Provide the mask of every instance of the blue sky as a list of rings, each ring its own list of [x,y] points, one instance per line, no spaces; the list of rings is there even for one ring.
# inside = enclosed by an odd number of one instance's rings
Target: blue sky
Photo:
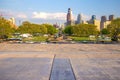
[[[23,20],[27,20],[29,21],[38,23],[47,22],[53,22],[51,23],[60,22],[65,22],[66,18],[67,9],[70,8],[72,9],[74,18],[75,18],[76,21],[76,16],[80,13],[82,13],[84,21],[90,19],[92,15],[96,15],[99,20],[102,15],[106,15],[107,17],[111,14],[114,14],[116,18],[117,17],[120,17],[120,0],[0,0],[0,14],[8,18],[11,17],[15,17],[17,21],[20,20],[25,21]]]

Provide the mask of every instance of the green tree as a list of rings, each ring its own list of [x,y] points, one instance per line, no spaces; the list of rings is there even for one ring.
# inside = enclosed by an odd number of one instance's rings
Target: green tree
[[[52,35],[56,33],[57,31],[55,27],[52,25],[48,24],[44,24],[42,25],[46,25],[45,26],[47,29],[47,33]]]
[[[13,27],[12,29],[13,25],[11,25],[9,21],[2,17],[0,17],[0,36],[2,39],[6,38],[12,34],[15,30],[14,28]]]
[[[46,26],[42,24],[41,26],[40,24],[40,33],[45,34],[47,34],[48,31]]]
[[[90,24],[80,24],[73,26],[73,34],[76,36],[85,36],[83,37],[87,36],[92,35],[97,35],[98,33],[97,26]]]
[[[106,28],[105,28],[101,30],[101,33],[104,35],[108,35],[110,33],[108,29]]]
[[[33,24],[27,21],[26,21],[22,23],[22,26],[21,24],[17,30],[17,32],[24,34],[22,33],[28,33],[32,34],[41,33],[41,27],[40,29],[41,26],[37,24]]]
[[[38,33],[43,34],[49,34],[54,35],[52,34],[56,33],[56,28],[49,24],[44,24],[38,25],[40,24],[34,24],[27,21],[26,21],[21,24],[23,25],[20,25],[17,31],[17,32],[24,33],[29,33],[35,35],[36,34],[40,34]]]
[[[30,33],[31,26],[30,28],[31,23],[27,21],[26,21],[22,23],[22,26],[21,24],[17,30],[17,32],[22,33],[22,34],[25,33]]]
[[[120,18],[113,20],[110,25],[107,26],[108,29],[110,33],[112,40],[113,41],[118,41],[118,36],[120,33]]]
[[[64,34],[65,33],[69,35],[72,35],[73,33],[72,26],[68,25],[70,26],[66,26],[64,30]]]

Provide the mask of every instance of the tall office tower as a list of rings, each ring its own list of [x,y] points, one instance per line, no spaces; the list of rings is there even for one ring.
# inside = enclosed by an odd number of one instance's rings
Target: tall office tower
[[[77,19],[77,24],[79,24],[83,23],[82,16],[81,14],[78,14]]]
[[[101,22],[106,22],[107,20],[106,16],[102,16],[101,18]]]
[[[92,15],[92,20],[96,20],[96,15]]]
[[[104,25],[107,20],[106,16],[102,16],[101,19],[100,25],[100,29],[101,31],[104,27]]]
[[[110,21],[114,20],[114,15],[109,15],[109,21]]]
[[[90,24],[94,24],[94,20],[96,20],[96,15],[92,15],[91,19],[87,22]]]
[[[96,15],[92,15],[90,20],[87,22],[90,24],[95,24],[93,25],[97,26],[97,28],[100,32],[100,21],[96,19]]]
[[[68,8],[67,19],[67,25],[71,25],[72,23],[72,12],[71,8]]]

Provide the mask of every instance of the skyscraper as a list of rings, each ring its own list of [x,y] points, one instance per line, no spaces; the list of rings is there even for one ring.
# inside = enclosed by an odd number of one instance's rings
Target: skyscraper
[[[114,19],[114,15],[109,15],[109,21],[112,21]]]
[[[107,20],[106,16],[102,16],[101,18],[100,29],[101,30],[105,28],[107,28],[107,26],[111,23],[111,19],[112,21],[114,17],[112,16],[114,15],[110,15],[109,18],[109,20]]]
[[[67,25],[71,25],[72,23],[72,12],[71,8],[68,8],[67,19]]]
[[[91,19],[87,22],[90,24],[94,24],[94,20],[96,20],[96,15],[92,15]]]
[[[93,25],[97,26],[97,30],[101,31],[100,30],[100,21],[96,19],[96,15],[92,15],[90,20],[87,22],[90,24],[95,24]]]
[[[96,20],[96,15],[92,15],[92,20]]]
[[[81,14],[78,14],[77,19],[77,24],[79,24],[83,23],[82,16]]]
[[[104,24],[107,20],[106,16],[101,16],[100,28],[101,31],[104,27]]]
[[[101,22],[106,22],[107,20],[106,16],[102,16],[101,18]]]

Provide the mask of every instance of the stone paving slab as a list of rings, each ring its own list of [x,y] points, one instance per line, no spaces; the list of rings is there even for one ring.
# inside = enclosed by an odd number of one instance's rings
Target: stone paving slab
[[[55,59],[54,59],[52,71],[51,75],[50,80],[76,80],[74,74],[73,70],[72,72],[71,62],[70,64],[69,59],[63,59],[57,58]]]
[[[36,44],[0,44],[0,80],[120,80],[120,45],[118,44],[48,44],[44,45]],[[56,56],[54,60],[54,55],[56,55]]]
[[[46,55],[47,56],[43,55],[40,55],[42,56],[38,55],[37,56],[35,55],[24,55],[26,56],[21,55],[17,55],[17,57],[15,54],[9,57],[8,56],[3,58],[0,58],[0,80],[49,80],[52,64],[53,58],[55,56],[51,55],[52,56],[48,55],[50,56]]]
[[[56,53],[77,53],[81,52],[85,53],[83,52],[88,53],[89,51],[89,53],[93,52],[97,53],[96,52],[100,53],[98,52],[104,53],[102,52],[111,53],[119,53],[120,51],[120,44],[44,44],[46,45],[40,44],[12,44],[0,43],[0,51],[11,51],[9,52],[13,51],[12,52],[16,51],[20,52],[18,51],[25,51],[30,52],[30,51],[34,52],[41,51],[39,52],[43,52],[47,53],[46,52],[58,54]]]
[[[120,59],[113,59],[107,58],[109,59],[104,58],[106,59],[102,58],[104,59],[92,58],[94,59],[71,59],[71,63],[73,67],[73,69],[75,73],[76,79],[79,80],[120,80],[120,71],[119,73],[120,69],[120,64],[116,62],[120,61]]]
[[[113,59],[111,58],[115,59],[119,59],[120,57],[120,53],[114,53],[116,54],[108,53],[92,53],[92,54],[88,52],[89,53],[76,53],[68,54],[70,53],[63,54],[65,53],[57,54],[56,53],[56,57],[61,58],[74,58],[83,59],[88,58],[86,59],[91,58],[95,59],[93,58],[99,58],[97,59],[102,58],[108,58]]]
[[[92,53],[94,54],[89,53],[85,54],[64,54],[56,54],[56,58],[54,54],[47,54],[37,53],[31,54],[33,53],[26,54],[26,52],[21,54],[18,54],[14,52],[10,54],[8,53],[0,54],[0,80],[38,80],[120,80],[120,54],[116,53],[118,54],[98,54]]]
[[[10,54],[9,53],[8,51],[7,53],[1,54],[0,53],[0,58],[24,58],[22,57],[27,58],[53,58],[54,56],[54,54],[46,54],[40,53],[36,53],[32,54],[34,53],[29,53],[25,52],[21,54],[20,53],[18,54],[15,52],[14,52]]]

